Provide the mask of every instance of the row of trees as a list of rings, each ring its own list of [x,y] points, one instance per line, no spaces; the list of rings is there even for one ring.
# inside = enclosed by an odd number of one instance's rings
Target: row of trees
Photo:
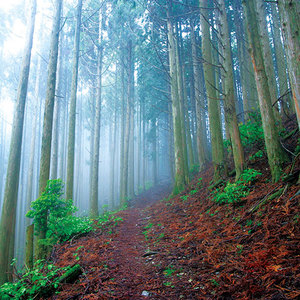
[[[197,168],[203,169],[211,159],[214,166],[214,180],[218,181],[228,172],[230,161],[224,147],[224,139],[230,140],[235,171],[237,179],[246,167],[238,123],[251,120],[251,112],[260,110],[264,132],[266,150],[273,181],[279,180],[282,164],[288,159],[280,142],[278,128],[285,117],[295,111],[300,125],[299,104],[299,25],[298,18],[300,9],[298,1],[284,0],[276,4],[262,1],[188,0],[126,1],[118,0],[86,1],[78,0],[75,7],[60,0],[54,0],[49,59],[46,72],[41,56],[32,58],[35,64],[31,64],[32,43],[39,39],[46,42],[48,33],[43,33],[43,24],[34,36],[36,1],[32,0],[31,15],[28,19],[28,34],[23,61],[15,110],[1,215],[0,234],[0,284],[9,279],[11,259],[15,256],[15,241],[20,246],[24,245],[24,225],[30,225],[23,217],[32,200],[43,191],[49,178],[62,177],[66,182],[66,197],[73,200],[82,211],[86,208],[93,219],[100,214],[99,204],[108,204],[110,208],[126,204],[128,200],[147,188],[149,180],[154,185],[169,177],[174,183],[173,193],[179,193],[189,181],[191,171]],[[46,250],[37,242],[45,237],[45,230],[36,231],[35,258],[43,258]],[[25,106],[28,86],[32,92],[30,99],[35,115]],[[5,147],[0,143],[0,158],[3,165],[5,161]],[[47,225],[47,212],[42,222]],[[29,76],[31,68],[36,74]],[[31,139],[26,137],[30,131]]]

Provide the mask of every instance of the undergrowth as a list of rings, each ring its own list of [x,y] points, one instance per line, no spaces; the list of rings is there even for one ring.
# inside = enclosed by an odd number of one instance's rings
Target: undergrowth
[[[253,113],[249,113],[249,119],[244,123],[239,124],[239,128],[242,145],[246,148],[256,146],[254,147],[258,148],[264,147],[264,135],[262,125],[261,115],[260,114],[256,112],[251,112]],[[225,140],[224,143],[225,147],[230,151],[230,147],[229,147],[231,143],[230,140]]]
[[[78,210],[73,204],[72,200],[61,199],[63,187],[63,182],[59,179],[54,180],[49,180],[44,193],[35,201],[31,205],[31,209],[26,216],[32,218],[36,227],[43,226],[41,220],[43,216],[47,215],[47,219],[46,238],[39,241],[42,244],[51,248],[54,244],[72,239],[72,238],[81,236],[97,229],[106,230],[108,231],[124,220],[120,217],[114,215],[121,210],[126,209],[126,206],[116,211],[104,213],[94,220],[87,217],[77,217],[71,214]],[[18,280],[13,283],[8,282],[0,287],[0,299],[35,299],[45,294],[43,290],[47,285],[47,290],[55,290],[59,284],[59,276],[64,272],[68,271],[71,267],[59,268],[49,262],[42,260],[36,261],[32,270],[27,269],[15,274]],[[82,246],[77,248],[74,254],[75,259],[79,260],[79,255],[78,251],[84,247]]]
[[[40,297],[45,296],[49,290],[54,290],[58,287],[59,283],[59,279],[61,274],[69,270],[72,267],[59,268],[52,264],[44,260],[38,260],[34,265],[33,270],[27,270],[23,275],[17,274],[20,279],[17,281],[12,283],[10,282],[3,284],[0,288],[0,299],[4,300],[13,299],[40,299]]]
[[[79,209],[73,205],[73,201],[70,199],[66,200],[61,198],[63,193],[63,183],[59,178],[54,180],[49,180],[44,193],[36,200],[32,202],[31,207],[32,208],[26,215],[27,217],[32,218],[37,230],[41,226],[43,226],[42,220],[43,216],[47,215],[46,239],[40,241],[40,243],[50,247],[57,243],[69,240],[74,237],[83,235],[100,228],[105,227],[108,223],[116,225],[123,219],[115,216],[116,213],[125,208],[112,212],[106,212],[99,216],[97,219],[93,220],[88,217],[79,217],[71,215]],[[94,226],[94,221],[96,221],[96,226]]]
[[[248,169],[243,172],[238,181],[232,183],[228,181],[223,191],[222,188],[218,188],[214,191],[213,200],[215,202],[219,204],[236,204],[240,202],[242,198],[247,196],[250,192],[250,188],[253,183],[256,179],[258,175],[262,175],[259,172],[253,169]]]

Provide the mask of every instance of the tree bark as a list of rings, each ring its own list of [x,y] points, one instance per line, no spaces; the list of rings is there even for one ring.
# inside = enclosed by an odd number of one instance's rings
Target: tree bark
[[[222,54],[220,57],[221,63],[223,67],[223,72],[224,94],[224,107],[225,117],[228,128],[230,138],[233,152],[233,155],[236,173],[236,179],[238,179],[242,173],[245,167],[244,153],[241,141],[236,114],[235,102],[234,87],[234,79],[232,63],[231,45],[229,32],[226,11],[225,4],[224,0],[218,0],[219,9],[220,15],[220,34],[222,45],[220,46],[220,50]]]
[[[285,55],[284,50],[284,46],[281,40],[280,22],[277,6],[273,3],[268,4],[271,8],[272,20],[273,22],[271,26],[275,53],[276,62],[276,66],[278,79],[278,86],[279,90],[278,97],[284,95],[288,90],[289,85],[289,81],[287,73],[287,68]],[[295,113],[294,106],[291,101],[291,97],[287,96],[280,102],[281,108],[281,113],[282,117]]]
[[[122,192],[120,201],[122,206],[126,204],[128,199],[128,181],[129,159],[129,148],[130,138],[131,126],[133,126],[130,121],[131,116],[132,102],[132,86],[133,82],[132,81],[133,77],[132,75],[133,69],[132,48],[133,48],[131,39],[129,39],[127,45],[127,52],[128,57],[127,61],[128,69],[127,95],[126,104],[126,114],[124,138],[124,154],[123,152],[124,158],[121,179]]]
[[[49,180],[50,170],[51,147],[52,139],[53,116],[55,95],[56,79],[57,64],[58,54],[58,48],[60,28],[60,20],[61,16],[62,0],[56,0],[55,5],[55,11],[54,15],[52,31],[51,36],[50,55],[48,69],[47,87],[43,126],[42,141],[40,164],[39,185],[39,196],[43,192],[47,184],[48,178]],[[46,234],[45,230],[40,230],[37,235],[35,246],[35,255],[36,259],[42,259],[46,254],[46,250],[43,246],[38,243],[39,240],[45,238]],[[44,216],[44,221],[43,219],[44,226],[40,226],[46,229],[47,220],[47,216]]]
[[[281,23],[281,27],[283,32],[284,44],[286,52],[288,69],[293,99],[298,122],[298,126],[300,131],[300,71],[300,60],[299,56],[300,50],[300,24],[299,20],[300,8],[300,4],[298,0],[278,0],[278,5]]]
[[[212,159],[214,167],[214,182],[218,181],[221,177],[224,171],[224,154],[222,133],[221,128],[220,115],[219,111],[218,104],[219,99],[217,97],[215,79],[215,71],[213,66],[214,64],[212,56],[212,49],[210,36],[209,19],[208,9],[201,10],[200,21],[202,29],[202,50],[204,63],[203,67],[204,71],[205,83],[208,101],[208,107],[210,127],[211,140],[212,152]],[[200,7],[209,7],[207,0],[199,0]]]
[[[206,151],[205,153],[205,149],[204,142],[205,144],[204,136],[205,132],[202,126],[203,123],[201,110],[204,110],[205,105],[204,104],[204,94],[201,95],[200,78],[200,73],[197,54],[196,41],[194,30],[194,24],[191,22],[190,26],[192,51],[193,73],[194,75],[194,89],[196,112],[196,122],[197,126],[196,130],[197,142],[198,157],[200,170],[202,170],[208,161],[208,157]],[[202,96],[202,101],[200,100]]]
[[[277,122],[281,123],[278,106],[277,100],[276,85],[276,79],[274,65],[272,57],[271,48],[269,37],[268,28],[266,20],[266,10],[264,0],[256,0],[256,7],[258,23],[261,45],[262,45],[263,59],[268,80],[268,84],[270,92],[272,103],[277,103],[273,106],[274,114],[275,119],[276,117]]]
[[[18,191],[20,168],[20,164],[22,143],[25,107],[30,69],[31,54],[35,22],[36,8],[36,0],[33,0],[30,17],[28,24],[28,29],[26,38],[26,42],[22,64],[17,95],[17,101],[15,109],[12,132],[6,181],[0,227],[0,285],[6,282],[10,278],[9,273],[11,269],[9,258],[13,256],[15,250],[9,245],[13,242],[15,235],[15,228]]]
[[[95,119],[94,140],[94,144],[92,166],[91,191],[90,192],[90,218],[96,218],[99,214],[98,202],[99,176],[99,165],[100,139],[101,117],[101,111],[102,89],[102,75],[103,53],[103,47],[102,42],[103,38],[102,25],[102,9],[99,12],[99,36],[98,41],[99,43],[98,47],[97,62],[97,80],[96,103]]]
[[[171,84],[172,112],[173,118],[174,142],[175,162],[175,180],[173,190],[173,194],[177,194],[181,192],[184,188],[187,183],[186,179],[185,168],[185,159],[183,147],[182,130],[182,116],[180,108],[180,102],[178,90],[177,68],[176,57],[176,47],[175,38],[173,30],[173,25],[171,21],[170,12],[168,12],[167,24],[168,28],[169,57],[170,72]]]
[[[279,180],[281,173],[281,164],[285,161],[286,157],[279,140],[279,136],[272,107],[272,101],[268,84],[267,76],[263,59],[262,45],[259,36],[258,22],[256,16],[256,10],[255,3],[251,1],[246,1],[244,0],[243,3],[245,10],[250,41],[250,50],[252,61],[254,67],[261,114],[264,133],[264,137],[267,151],[268,161],[270,168],[273,182],[277,182]]]
[[[75,137],[76,115],[76,101],[77,95],[78,75],[79,53],[80,39],[81,17],[82,4],[82,0],[78,0],[77,9],[76,20],[75,39],[74,43],[73,66],[72,74],[71,95],[70,105],[69,122],[68,144],[67,165],[67,169],[66,192],[66,199],[73,199],[74,172],[75,143]]]

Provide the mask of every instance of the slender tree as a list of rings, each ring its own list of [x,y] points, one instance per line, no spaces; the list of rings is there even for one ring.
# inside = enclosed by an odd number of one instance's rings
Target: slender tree
[[[48,69],[47,87],[43,126],[42,141],[40,164],[39,183],[39,195],[41,195],[45,188],[49,179],[50,173],[50,167],[51,149],[52,137],[53,117],[55,93],[56,81],[56,77],[58,54],[58,47],[60,28],[61,11],[62,5],[62,0],[55,0],[55,7],[51,38],[50,51]],[[39,239],[44,239],[46,235],[47,215],[43,216],[41,223],[43,225],[38,227],[41,229],[37,232],[37,236],[35,246],[35,258],[40,259],[44,257],[46,253],[45,247],[39,243]]]
[[[95,121],[93,146],[94,146],[93,152],[92,165],[91,190],[90,193],[90,217],[95,218],[99,215],[98,200],[98,195],[99,173],[99,162],[100,140],[101,113],[102,88],[102,76],[103,54],[103,45],[102,40],[103,40],[102,17],[103,12],[101,8],[99,11],[99,21],[97,53],[97,77],[96,98]]]
[[[274,116],[278,122],[280,120],[277,100],[276,85],[276,79],[274,66],[272,57],[271,48],[268,31],[268,28],[266,20],[266,13],[265,4],[263,0],[256,0],[258,25],[263,55],[263,60],[268,81],[268,85],[269,87],[272,104],[275,103],[274,107]]]
[[[273,181],[275,182],[279,180],[281,173],[281,165],[286,159],[284,151],[280,143],[278,131],[275,122],[274,113],[272,107],[272,102],[268,82],[267,76],[263,59],[262,45],[260,39],[255,3],[251,1],[246,1],[244,0],[243,3],[245,10],[250,41],[250,51],[254,68],[259,100],[260,109],[264,133],[264,137],[267,151],[268,161],[271,171]]]
[[[212,150],[212,159],[214,167],[214,180],[218,181],[224,171],[224,156],[223,141],[222,137],[220,115],[218,105],[219,98],[217,96],[216,89],[215,70],[213,58],[212,53],[212,42],[210,37],[209,10],[206,8],[210,7],[207,0],[199,0],[200,6],[206,9],[201,9],[200,20],[202,31],[202,51],[204,63],[203,65],[205,81],[206,90],[208,99],[208,110],[209,114],[210,130]]]
[[[75,38],[74,42],[73,65],[72,75],[71,92],[70,106],[69,121],[68,146],[67,159],[67,170],[66,193],[66,199],[73,199],[74,170],[75,145],[75,136],[76,114],[76,100],[77,96],[78,74],[79,54],[80,38],[81,18],[82,4],[82,0],[78,0],[77,8],[76,21]]]
[[[299,57],[300,49],[300,24],[299,20],[300,10],[300,4],[298,0],[278,0],[278,5],[281,23],[281,27],[283,32],[284,42],[286,52],[288,69],[296,114],[297,115],[299,130],[300,128],[300,67],[300,61]]]
[[[220,25],[220,35],[222,43],[220,52],[224,55],[220,55],[220,57],[223,69],[224,95],[224,107],[225,117],[228,128],[231,143],[233,152],[233,155],[236,173],[237,180],[245,168],[244,154],[240,136],[236,114],[236,110],[235,106],[236,104],[234,90],[234,76],[233,72],[231,48],[230,38],[227,19],[226,9],[224,0],[218,0],[219,9]]]
[[[126,102],[126,116],[124,135],[124,149],[123,168],[121,174],[121,184],[122,188],[121,189],[122,193],[120,197],[121,205],[123,205],[127,202],[128,194],[128,181],[129,159],[129,150],[130,136],[131,126],[134,124],[130,122],[132,106],[133,105],[132,100],[133,95],[132,94],[133,88],[132,90],[133,78],[132,73],[134,72],[133,67],[133,44],[130,38],[127,43],[127,53],[128,57],[127,61],[128,67],[127,95]]]
[[[201,87],[200,76],[200,72],[197,54],[197,50],[195,34],[194,25],[192,20],[191,23],[190,30],[191,34],[192,56],[193,67],[194,83],[194,90],[197,122],[196,121],[197,127],[196,131],[197,141],[198,159],[201,171],[208,161],[208,154],[205,150],[205,140],[204,136],[205,134],[203,126],[202,113],[201,111],[204,110],[205,105],[204,104],[204,95],[203,91]]]
[[[23,131],[25,106],[27,94],[28,82],[30,69],[31,53],[32,48],[35,22],[36,8],[36,0],[32,0],[31,14],[28,23],[28,27],[20,77],[17,96],[17,100],[13,122],[12,137],[10,147],[9,157],[6,181],[0,228],[0,285],[12,278],[9,274],[11,268],[9,259],[13,256],[14,250],[15,224],[16,220],[16,213],[18,193],[21,154]]]
[[[178,53],[176,49],[177,46],[175,41],[176,37],[174,31],[170,10],[168,10],[167,22],[169,53],[169,64],[170,68],[171,88],[172,109],[173,121],[174,141],[175,163],[175,179],[173,191],[173,194],[176,194],[183,190],[187,183],[186,179],[187,177],[185,163],[185,159],[183,147],[182,130],[182,116],[180,108],[180,101],[178,87],[177,61],[178,57],[177,57],[176,53]],[[172,0],[170,4],[172,8]]]

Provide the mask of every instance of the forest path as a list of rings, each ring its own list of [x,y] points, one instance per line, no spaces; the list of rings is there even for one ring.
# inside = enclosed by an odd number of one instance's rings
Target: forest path
[[[299,262],[298,258],[299,246],[299,197],[295,196],[299,189],[298,185],[292,185],[276,201],[269,201],[259,210],[251,214],[248,213],[261,199],[273,192],[285,188],[285,182],[270,184],[270,175],[263,166],[264,174],[258,177],[252,191],[245,199],[242,206],[236,207],[223,206],[211,201],[211,193],[208,189],[213,173],[212,167],[205,170],[191,182],[184,193],[163,201],[157,201],[166,197],[169,191],[164,185],[148,191],[130,203],[132,207],[115,215],[121,220],[115,227],[116,220],[104,227],[77,239],[66,242],[55,249],[53,257],[55,264],[60,267],[79,263],[85,273],[73,284],[63,284],[58,295],[53,296],[49,299],[146,299],[175,299],[218,299],[222,300],[243,299],[298,299],[300,295],[299,288]],[[263,165],[267,160],[261,159],[258,164]],[[296,167],[300,169],[299,161]]]
[[[109,231],[100,230],[72,242],[72,244],[66,243],[61,247],[56,250],[57,264],[61,265],[67,265],[78,262],[84,270],[85,276],[82,276],[79,282],[74,284],[65,284],[60,294],[52,297],[51,299],[164,299],[155,293],[156,286],[164,286],[161,278],[155,274],[155,270],[148,256],[142,256],[149,251],[145,237],[143,233],[148,222],[149,217],[146,212],[146,207],[161,199],[168,196],[171,191],[168,184],[163,184],[150,189],[141,195],[132,200],[130,204],[132,208],[118,213],[118,217],[123,219],[116,228],[112,227]]]

